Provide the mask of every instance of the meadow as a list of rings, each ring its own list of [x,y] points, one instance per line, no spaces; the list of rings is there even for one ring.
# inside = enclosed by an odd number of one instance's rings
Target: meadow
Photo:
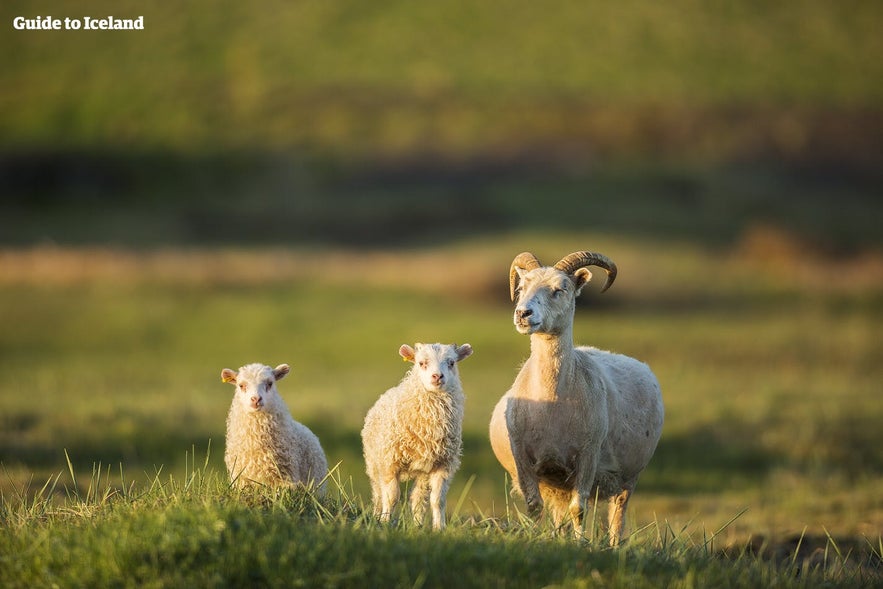
[[[546,261],[586,244],[615,258],[622,272],[615,286],[602,296],[589,287],[576,313],[575,340],[636,356],[652,365],[662,384],[667,414],[662,440],[630,506],[628,528],[635,542],[621,557],[591,548],[592,567],[624,586],[637,579],[621,559],[663,559],[664,579],[676,586],[690,573],[713,583],[722,549],[734,550],[748,570],[756,566],[783,584],[800,568],[843,583],[872,582],[879,570],[879,538],[883,523],[879,385],[883,355],[879,340],[883,261],[873,255],[840,259],[811,256],[782,234],[756,232],[730,250],[705,250],[685,244],[648,242],[605,235],[526,233],[464,239],[447,245],[408,249],[240,248],[134,250],[44,247],[4,252],[0,312],[3,386],[0,446],[6,559],[28,538],[42,546],[62,530],[73,533],[70,560],[85,558],[107,534],[125,544],[140,526],[198,527],[212,538],[176,537],[172,555],[182,552],[181,570],[154,569],[168,583],[211,578],[197,556],[208,542],[215,557],[242,575],[206,521],[222,527],[244,518],[243,529],[283,526],[283,537],[330,533],[356,545],[406,542],[407,550],[454,550],[477,541],[478,550],[533,552],[535,542],[556,554],[540,578],[592,581],[592,570],[580,572],[579,547],[552,538],[520,517],[523,505],[506,494],[507,479],[490,451],[486,430],[490,412],[528,352],[528,341],[513,330],[505,276],[513,253],[529,248]],[[376,527],[364,513],[369,496],[358,435],[365,412],[381,392],[397,382],[406,369],[395,352],[401,342],[469,341],[477,351],[460,367],[467,398],[463,465],[450,491],[451,529],[437,545],[408,525],[398,533]],[[296,417],[316,430],[335,469],[337,500],[320,510],[274,497],[266,517],[226,489],[222,464],[224,420],[232,392],[220,381],[219,370],[253,361],[291,363],[293,372],[280,389]],[[36,547],[13,578],[33,582],[44,558],[59,559]],[[442,561],[423,562],[430,586],[445,585]],[[98,560],[90,574],[135,579]],[[530,586],[538,576],[500,578],[499,586]],[[832,558],[843,551],[836,568],[820,566],[818,550]],[[392,584],[419,584],[414,567]],[[355,566],[327,586],[348,586]],[[197,470],[202,492],[186,491]],[[285,552],[277,537],[267,549]],[[352,532],[339,520],[360,522]]]

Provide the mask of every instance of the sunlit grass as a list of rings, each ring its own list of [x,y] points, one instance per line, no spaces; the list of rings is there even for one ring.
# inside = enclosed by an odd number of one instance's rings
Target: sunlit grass
[[[630,354],[650,363],[661,380],[667,411],[662,441],[630,507],[629,522],[637,529],[658,516],[673,522],[694,521],[713,529],[747,506],[748,511],[727,529],[728,539],[791,534],[808,526],[812,534],[826,527],[838,536],[871,533],[883,525],[879,502],[881,479],[878,388],[883,355],[877,336],[881,309],[876,261],[860,258],[840,264],[840,272],[859,278],[845,284],[822,281],[799,259],[773,266],[719,252],[598,237],[535,233],[473,240],[440,248],[394,252],[304,250],[152,252],[53,250],[6,251],[0,301],[0,370],[6,376],[0,383],[0,458],[6,471],[0,489],[29,484],[30,493],[52,476],[71,486],[64,451],[80,471],[99,461],[113,486],[119,486],[117,465],[137,473],[163,472],[180,477],[187,451],[213,445],[212,467],[220,469],[229,390],[220,381],[220,369],[255,361],[292,364],[293,372],[281,390],[295,416],[319,434],[330,460],[358,494],[369,495],[358,435],[367,408],[406,371],[395,351],[402,342],[451,341],[472,343],[477,353],[460,367],[467,396],[463,467],[454,480],[452,498],[470,486],[460,512],[499,518],[510,505],[486,437],[489,415],[528,352],[527,341],[512,330],[505,271],[515,252],[531,248],[544,260],[590,244],[618,260],[622,275],[612,290],[600,297],[590,286],[577,313],[576,341]]]
[[[818,538],[801,533],[795,545],[771,546],[763,542],[745,542],[723,549],[726,529],[744,514],[738,511],[714,529],[678,526],[656,518],[635,531],[620,549],[610,550],[595,525],[589,538],[578,542],[551,534],[548,527],[533,522],[513,506],[500,516],[461,515],[460,509],[470,489],[464,487],[445,532],[432,532],[413,523],[406,511],[391,524],[378,523],[348,480],[334,467],[327,478],[324,498],[306,489],[232,489],[225,475],[210,466],[209,452],[202,458],[193,450],[180,477],[160,472],[131,480],[120,466],[120,477],[131,482],[116,487],[107,483],[107,470],[94,464],[89,477],[68,464],[70,478],[81,483],[73,489],[52,477],[36,494],[17,489],[0,495],[0,553],[5,582],[15,584],[158,586],[186,584],[203,586],[253,584],[280,586],[324,584],[343,587],[371,585],[396,586],[532,586],[562,583],[571,586],[651,587],[698,583],[702,585],[806,587],[823,582],[832,587],[871,586],[880,579],[880,539],[866,538],[864,544],[839,540],[828,533]],[[57,487],[67,494],[63,502],[53,501],[50,496]]]

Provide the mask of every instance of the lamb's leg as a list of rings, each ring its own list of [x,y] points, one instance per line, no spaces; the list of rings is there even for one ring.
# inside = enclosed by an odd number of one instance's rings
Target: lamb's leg
[[[381,485],[382,505],[380,520],[384,522],[390,521],[391,515],[399,499],[400,491],[398,477],[394,475],[392,476],[387,476]]]
[[[366,473],[368,476],[371,488],[372,502],[372,513],[375,518],[380,518],[382,511],[382,487],[380,483],[381,479],[381,475],[377,468],[366,458]]]
[[[371,486],[372,498],[373,514],[375,518],[380,518],[382,511],[382,495],[380,483],[375,479],[371,477]]]
[[[441,470],[431,473],[429,477],[430,485],[430,502],[432,513],[433,528],[437,530],[444,529],[446,524],[445,519],[446,501],[446,497],[449,485],[448,475],[447,471]]]
[[[624,530],[626,509],[632,491],[628,488],[622,490],[619,494],[613,496],[609,499],[608,514],[608,530],[611,546],[617,546],[621,539]]]
[[[426,501],[430,483],[429,475],[419,475],[414,479],[413,488],[410,495],[410,501],[411,509],[414,520],[418,525],[422,524],[425,518]]]

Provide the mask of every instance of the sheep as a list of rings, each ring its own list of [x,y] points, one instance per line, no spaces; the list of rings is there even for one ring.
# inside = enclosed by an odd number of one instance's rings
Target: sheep
[[[234,485],[241,488],[252,485],[282,486],[293,487],[300,485],[315,489],[319,496],[324,495],[324,480],[328,471],[328,463],[317,436],[304,425],[294,420],[278,392],[276,383],[290,372],[289,364],[281,364],[275,368],[259,363],[244,365],[237,371],[226,368],[221,371],[222,382],[234,384],[236,389],[226,421],[226,438],[225,461],[228,473]]]
[[[600,254],[581,251],[569,254],[552,267],[543,267],[534,255],[526,251],[515,258],[510,268],[510,297],[516,303],[513,320],[518,333],[530,335],[531,351],[511,387],[495,406],[488,429],[494,454],[513,480],[513,491],[524,496],[530,516],[539,517],[545,505],[559,531],[569,515],[576,537],[582,537],[586,507],[597,499],[609,500],[607,526],[611,546],[618,545],[624,529],[626,508],[639,476],[652,457],[661,434],[664,411],[659,383],[647,365],[633,358],[589,347],[573,347],[573,323],[576,298],[592,276],[586,266],[597,265],[608,273],[602,293],[614,282],[618,270],[612,261]]]
[[[414,347],[403,345],[398,350],[403,359],[414,364],[399,384],[382,394],[367,414],[361,434],[367,473],[371,483],[374,516],[385,522],[389,520],[399,498],[399,483],[414,479],[410,500],[412,514],[418,525],[423,523],[428,492],[433,529],[445,528],[445,508],[446,496],[452,477],[459,468],[462,442],[462,424],[465,398],[456,364],[474,353],[470,344],[459,345],[425,344],[417,343]]]

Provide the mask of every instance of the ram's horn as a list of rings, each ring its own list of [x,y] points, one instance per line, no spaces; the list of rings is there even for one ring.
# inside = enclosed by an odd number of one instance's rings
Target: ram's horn
[[[605,283],[600,292],[606,291],[613,283],[617,275],[617,267],[611,260],[602,254],[585,251],[577,251],[566,256],[556,263],[554,267],[570,275],[579,269],[588,266],[597,266],[605,270],[607,274],[607,278]]]
[[[514,302],[518,278],[517,268],[525,270],[530,270],[541,267],[541,264],[534,254],[528,252],[524,252],[515,257],[510,268],[509,278],[510,286],[510,297]]]

